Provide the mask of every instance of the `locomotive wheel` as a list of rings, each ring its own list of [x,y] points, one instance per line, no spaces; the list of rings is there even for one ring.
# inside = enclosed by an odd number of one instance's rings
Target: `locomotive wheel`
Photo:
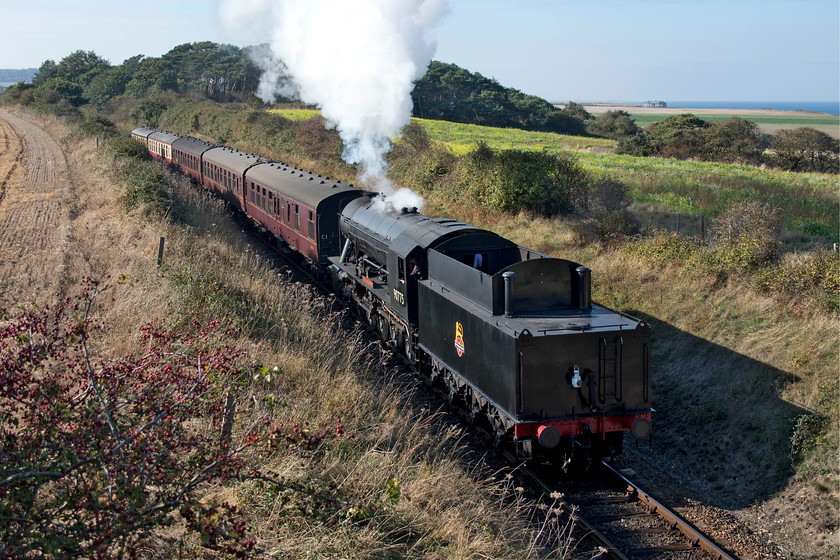
[[[479,416],[479,408],[476,403],[472,403],[469,407],[467,411],[467,419],[469,424],[474,424]]]
[[[388,323],[385,318],[381,316],[377,316],[376,320],[377,330],[379,334],[382,339],[387,341],[389,329]]]
[[[411,336],[405,336],[404,339],[404,345],[403,343],[405,357],[411,365],[414,365],[416,361],[416,357]]]
[[[494,447],[498,449],[503,444],[505,432],[501,430],[496,429],[493,433],[492,443]]]
[[[401,334],[401,330],[396,327],[392,322],[389,326],[389,332],[388,341],[394,350],[399,350],[400,346]]]

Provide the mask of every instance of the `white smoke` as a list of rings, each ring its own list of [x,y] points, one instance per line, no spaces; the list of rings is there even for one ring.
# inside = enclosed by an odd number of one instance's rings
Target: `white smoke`
[[[258,93],[266,103],[295,93],[301,100],[319,106],[325,119],[340,133],[344,145],[343,160],[362,167],[362,182],[368,187],[392,196],[397,194],[386,174],[385,154],[392,148],[391,142],[410,121],[412,106],[410,94],[414,81],[424,74],[436,48],[429,31],[444,11],[444,0],[222,0],[221,13],[225,22],[244,29],[247,22],[256,22],[257,27],[270,24],[270,56],[258,62],[265,70]],[[422,207],[422,198],[407,189],[400,189],[398,200],[381,201],[396,207]],[[282,78],[291,75],[293,85]]]

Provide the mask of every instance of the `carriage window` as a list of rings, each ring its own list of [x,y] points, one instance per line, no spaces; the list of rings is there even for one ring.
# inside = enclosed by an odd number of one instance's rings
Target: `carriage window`
[[[296,231],[300,232],[299,213],[299,205],[296,204],[294,208],[295,208],[294,225]]]
[[[313,212],[309,210],[308,215],[308,229],[307,234],[309,238],[314,241],[315,239],[315,224],[313,220]]]

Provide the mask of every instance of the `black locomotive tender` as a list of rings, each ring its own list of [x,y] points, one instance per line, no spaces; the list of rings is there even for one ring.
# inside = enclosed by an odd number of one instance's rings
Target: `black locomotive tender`
[[[332,281],[336,293],[434,382],[448,389],[449,399],[462,401],[470,421],[483,422],[499,445],[512,443],[519,459],[543,458],[565,466],[577,457],[613,456],[621,452],[624,432],[629,430],[637,440],[648,438],[651,430],[650,381],[650,329],[646,323],[591,303],[591,270],[576,263],[543,255],[518,245],[494,233],[452,219],[427,217],[412,209],[380,208],[372,193],[274,161],[188,137],[141,126],[131,134],[144,142],[151,154],[173,164],[273,233],[281,248],[295,250]]]

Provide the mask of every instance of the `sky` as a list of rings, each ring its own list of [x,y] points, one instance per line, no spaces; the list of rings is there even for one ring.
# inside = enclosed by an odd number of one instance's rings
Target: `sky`
[[[826,0],[449,0],[447,11],[429,32],[437,41],[435,59],[453,63],[499,81],[503,85],[554,101],[634,101],[657,100],[755,101],[830,101],[840,99],[840,1]],[[179,44],[204,40],[246,46],[268,41],[266,22],[257,22],[246,32],[235,33],[222,23],[217,0],[143,1],[127,0],[0,0],[0,68],[38,67],[46,59],[58,60],[76,50],[92,50],[115,65],[136,54],[160,56]],[[337,43],[352,40],[352,29],[345,36],[329,38]],[[244,3],[267,0],[239,0]]]

